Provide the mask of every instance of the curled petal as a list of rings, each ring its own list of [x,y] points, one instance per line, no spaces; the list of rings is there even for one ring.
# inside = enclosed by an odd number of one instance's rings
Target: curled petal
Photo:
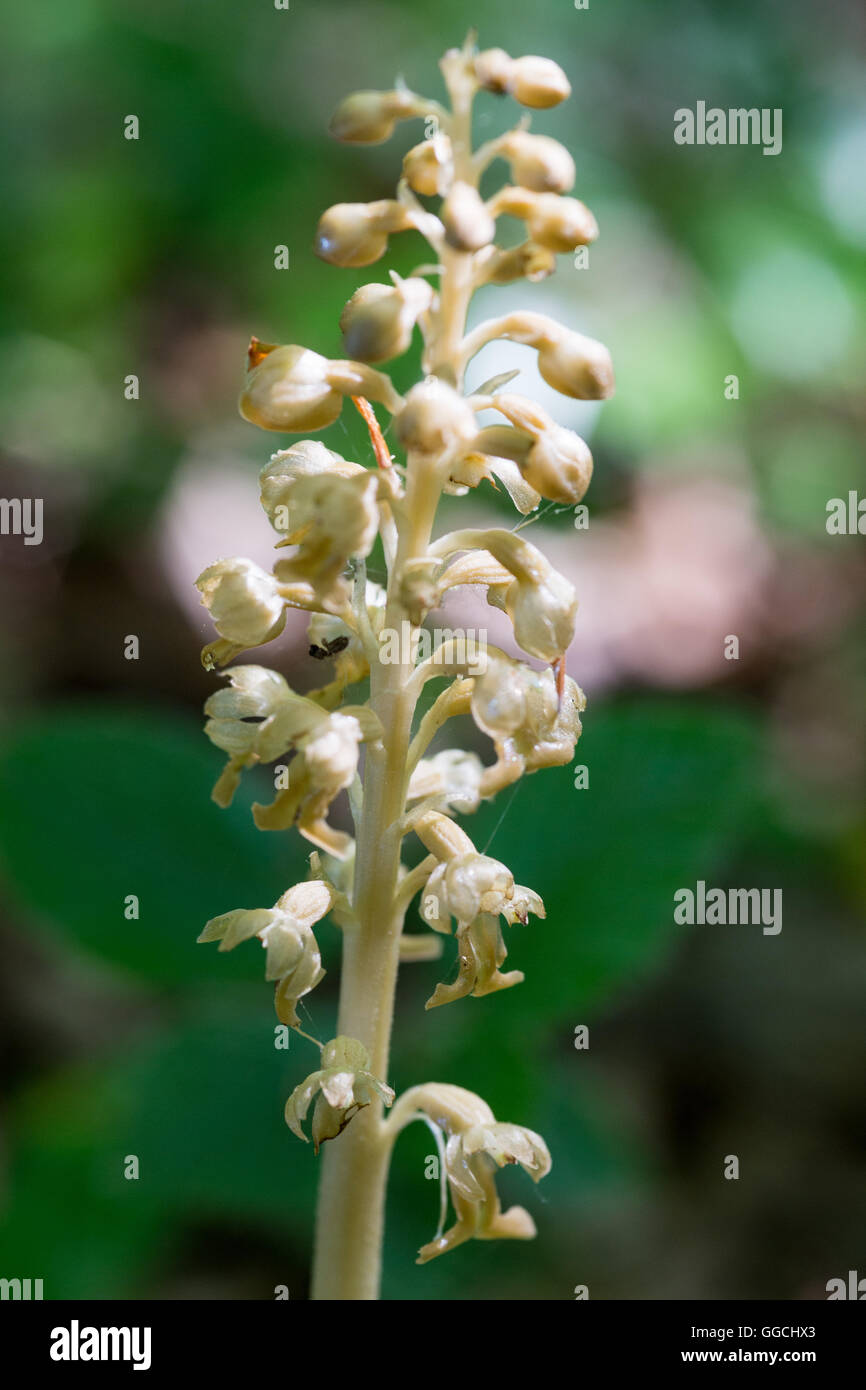
[[[217,692],[205,703],[206,722],[205,733],[210,740],[229,755],[229,763],[214,792],[214,799],[221,805],[229,804],[242,768],[276,759],[313,732],[326,716],[314,702],[293,692],[278,673],[256,666],[240,666],[226,673],[231,689]]]
[[[292,1028],[299,1028],[300,1022],[296,1007],[298,1000],[312,990],[324,977],[325,971],[320,965],[317,953],[310,952],[304,954],[294,969],[277,983],[275,991],[275,1011],[280,1022]]]
[[[521,468],[515,458],[525,459],[531,449],[531,440],[514,429],[493,426],[479,432],[469,449],[450,468],[450,482],[467,487],[475,487],[484,479],[493,475],[502,482],[518,511],[525,516],[539,505],[542,494],[531,483],[525,469]]]
[[[314,989],[324,976],[319,949],[311,927],[323,917],[339,897],[331,886],[320,880],[312,880],[289,889],[271,909],[236,910],[210,920],[198,938],[200,942],[220,941],[220,950],[232,949],[241,942],[257,935],[266,952],[265,979],[276,982],[275,1007],[280,1021],[292,1027],[300,1026],[295,1007],[299,999]]]
[[[294,824],[310,842],[341,860],[347,858],[352,848],[352,838],[328,825],[327,815],[332,802],[340,792],[351,785],[357,769],[360,741],[381,735],[381,724],[368,708],[346,707],[340,712],[327,714],[312,702],[308,702],[318,712],[319,720],[312,734],[297,741],[298,750],[288,769],[288,786],[283,788],[270,806],[253,805],[254,822],[261,829],[272,830],[285,829]]]
[[[239,909],[228,912],[210,920],[197,938],[198,943],[220,942],[219,950],[224,951],[232,949],[237,945],[268,928],[274,919],[273,909]]]

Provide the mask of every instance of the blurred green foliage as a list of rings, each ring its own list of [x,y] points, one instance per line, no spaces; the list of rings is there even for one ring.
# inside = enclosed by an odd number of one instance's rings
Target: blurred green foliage
[[[137,986],[171,987],[167,1002],[97,1073],[73,1065],[34,1085],[17,1106],[22,1180],[16,1194],[11,1245],[75,1297],[93,1290],[95,1252],[79,1265],[79,1242],[89,1242],[89,1228],[111,1225],[110,1247],[100,1251],[102,1289],[134,1290],[144,1271],[130,1262],[131,1249],[143,1260],[152,1253],[145,1214],[169,1242],[174,1222],[216,1215],[309,1235],[316,1161],[286,1131],[279,1112],[308,1046],[299,1040],[288,1057],[275,1048],[265,986],[242,990],[239,980],[261,977],[261,955],[250,948],[229,960],[193,942],[202,920],[231,905],[267,904],[305,868],[294,837],[255,833],[246,804],[221,815],[207,798],[214,761],[186,725],[144,713],[91,710],[46,713],[14,731],[0,760],[0,842],[19,901],[87,961],[91,956]],[[672,891],[716,858],[752,811],[748,791],[754,738],[747,720],[662,704],[602,710],[582,746],[591,769],[589,789],[577,791],[569,768],[524,783],[505,810],[489,804],[471,829],[527,883],[545,885],[548,920],[510,933],[513,961],[526,967],[527,981],[509,994],[423,1014],[423,1003],[449,961],[405,968],[392,1076],[399,1088],[426,1076],[453,1078],[484,1095],[499,1114],[560,1129],[561,1145],[546,1201],[568,1196],[582,1182],[581,1107],[564,1120],[558,1096],[569,1075],[562,1057],[539,1074],[540,1056],[567,1052],[575,1024],[615,988],[641,977],[670,945]],[[395,1233],[394,1295],[448,1296],[454,1260],[407,1280],[411,1250]],[[395,1164],[396,1232],[432,1216],[416,1155],[415,1165]],[[73,1189],[80,1229],[58,1245],[42,1210],[46,1182],[55,1194]],[[307,1000],[314,1030],[329,1035],[333,1002],[324,986]],[[542,844],[526,842],[526,819],[541,789],[549,827]],[[141,1183],[132,1185],[121,1176],[125,1154],[140,1157]],[[133,884],[140,899],[140,920],[124,920],[124,899]],[[647,775],[636,782],[633,769],[646,750],[648,717],[653,731]],[[64,788],[62,796],[45,799],[48,784]],[[626,892],[619,873],[623,861],[630,867]],[[71,1118],[58,1129],[55,1111]]]

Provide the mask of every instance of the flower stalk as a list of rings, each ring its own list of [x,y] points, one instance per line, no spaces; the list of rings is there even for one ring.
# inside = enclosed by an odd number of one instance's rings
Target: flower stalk
[[[309,880],[290,889],[270,908],[236,909],[208,922],[200,938],[229,949],[256,936],[267,950],[266,977],[275,982],[278,1018],[302,1034],[298,1012],[324,975],[314,929],[328,915],[343,935],[337,1037],[321,1047],[321,1062],[287,1099],[286,1123],[301,1140],[311,1104],[313,1145],[322,1149],[312,1288],[314,1300],[372,1300],[379,1296],[386,1184],[393,1143],[406,1124],[420,1118],[438,1134],[456,1223],[421,1249],[421,1264],[470,1239],[531,1238],[536,1229],[526,1210],[501,1211],[494,1176],[505,1163],[519,1163],[536,1182],[551,1166],[544,1140],[530,1129],[498,1122],[482,1099],[457,1086],[435,1082],[414,1086],[396,1101],[388,1082],[394,1002],[400,961],[436,959],[446,937],[456,937],[456,980],[437,985],[428,1009],[517,986],[523,973],[500,970],[507,953],[502,926],[545,916],[540,896],[516,884],[507,866],[479,852],[457,819],[524,775],[572,760],[584,696],[564,671],[577,606],[574,590],[535,546],[509,529],[464,529],[433,539],[439,499],[499,478],[524,517],[546,499],[579,502],[589,483],[593,460],[585,443],[526,398],[502,389],[514,374],[466,396],[463,373],[477,350],[496,337],[534,345],[544,379],[567,396],[599,400],[613,390],[611,362],[603,346],[537,313],[513,313],[466,332],[467,310],[478,286],[551,273],[557,254],[594,238],[598,228],[585,206],[567,195],[575,177],[571,157],[553,139],[529,133],[527,120],[473,152],[471,109],[480,89],[511,96],[527,108],[545,109],[570,94],[564,72],[550,60],[477,50],[473,36],[442,59],[448,107],[398,87],[389,92],[357,92],[337,108],[331,133],[349,143],[378,143],[406,120],[432,117],[435,131],[406,154],[395,200],[337,205],[322,215],[315,245],[320,257],[339,266],[369,266],[386,253],[391,235],[414,228],[428,240],[434,260],[408,277],[359,287],[340,318],[347,358],[333,361],[298,345],[251,344],[240,413],[263,429],[309,435],[335,422],[349,396],[369,424],[374,466],[350,462],[309,438],[276,453],[261,473],[261,502],[280,539],[272,574],[239,557],[216,562],[196,581],[219,634],[202,655],[210,670],[279,635],[290,607],[309,612],[310,658],[333,663],[331,679],[302,697],[277,673],[256,665],[229,666],[227,686],[208,700],[206,733],[229,757],[213,795],[228,805],[245,767],[280,763],[274,803],[252,808],[260,829],[297,828],[313,846]],[[385,660],[383,638],[407,630],[414,636],[451,588],[476,584],[511,618],[517,643],[541,667],[490,648],[481,671],[454,642],[419,662],[413,641]],[[455,715],[468,713],[494,746],[493,763],[457,748],[429,749]],[[408,349],[415,329],[421,333],[423,378],[402,397],[378,366]],[[504,211],[525,221],[527,239],[514,249],[496,247],[497,219]],[[488,200],[480,195],[479,178],[497,157],[508,161],[512,182]],[[366,560],[380,537],[388,575],[384,588],[366,579]],[[330,825],[331,806],[347,793],[355,836]],[[371,401],[390,415],[402,459],[391,457]],[[428,680],[445,675],[449,682],[419,718],[416,706]],[[406,913],[417,894],[424,932],[405,932]],[[495,408],[507,423],[479,429],[477,412]],[[369,698],[352,704],[345,692],[368,676]],[[412,868],[402,858],[413,839],[422,853]],[[420,200],[440,199],[436,213]]]

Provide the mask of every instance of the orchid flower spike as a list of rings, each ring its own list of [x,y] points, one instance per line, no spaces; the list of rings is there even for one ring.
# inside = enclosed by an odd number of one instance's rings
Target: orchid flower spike
[[[501,1208],[495,1177],[505,1165],[518,1165],[536,1182],[550,1170],[550,1156],[542,1136],[523,1126],[499,1121],[482,1098],[450,1082],[410,1087],[396,1102],[387,1078],[400,963],[432,961],[455,945],[450,974],[425,1001],[428,1009],[513,988],[524,972],[504,969],[509,929],[546,916],[542,898],[457,824],[522,777],[572,761],[587,700],[565,665],[576,627],[578,598],[570,573],[559,573],[546,553],[545,501],[567,508],[583,500],[594,471],[590,444],[513,385],[517,361],[471,391],[465,377],[478,352],[494,341],[533,347],[542,379],[565,398],[602,402],[615,388],[610,353],[577,326],[526,306],[467,326],[475,290],[550,277],[560,256],[593,243],[600,233],[569,150],[529,121],[570,96],[569,76],[549,57],[478,47],[474,32],[440,59],[446,103],[417,94],[403,82],[344,96],[331,120],[330,133],[349,147],[381,144],[401,125],[411,127],[392,197],[336,202],[320,214],[313,250],[328,265],[354,272],[383,260],[404,232],[427,246],[415,268],[343,287],[340,358],[303,344],[250,341],[239,402],[242,419],[281,438],[258,475],[264,544],[270,527],[274,558],[228,554],[206,567],[195,582],[216,634],[200,654],[204,667],[225,677],[205,702],[205,734],[226,759],[212,798],[228,808],[246,770],[271,768],[272,800],[252,807],[257,829],[298,832],[311,844],[310,875],[265,908],[234,908],[210,919],[198,939],[226,951],[257,938],[280,1024],[312,1044],[299,1016],[323,977],[324,932],[337,928],[343,949],[336,1036],[320,1048],[320,1064],[288,1095],[284,1117],[294,1135],[324,1149],[311,1296],[318,1301],[377,1298],[387,1176],[393,1142],[406,1123],[420,1118],[434,1129],[455,1219],[419,1251],[422,1264],[471,1239],[532,1238],[536,1225],[524,1207]],[[506,615],[525,660],[488,644],[485,628],[430,633],[436,610],[471,590]],[[517,102],[516,122],[473,148],[473,103],[480,92]],[[506,519],[485,526],[481,512],[494,489],[533,525],[532,539]],[[274,667],[233,663],[242,653],[272,643]],[[447,530],[436,515],[444,495],[450,515],[466,513]],[[383,365],[401,358],[399,391]],[[520,223],[519,238],[499,236],[507,218]],[[413,902],[424,930],[405,930]],[[497,167],[506,183],[488,190]]]

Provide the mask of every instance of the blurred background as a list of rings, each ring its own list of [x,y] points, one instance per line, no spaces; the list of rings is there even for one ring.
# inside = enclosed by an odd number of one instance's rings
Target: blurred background
[[[401,237],[369,272],[331,269],[311,253],[316,219],[330,203],[390,197],[403,152],[424,133],[412,123],[381,148],[347,149],[328,140],[327,117],[345,92],[394,82],[441,97],[436,58],[477,24],[481,45],[555,56],[573,83],[572,101],[532,120],[574,152],[581,196],[602,226],[585,268],[563,257],[553,280],[481,294],[476,317],[523,303],[602,339],[614,354],[618,394],[599,411],[557,402],[557,418],[586,430],[596,459],[588,530],[554,507],[527,532],[577,584],[582,605],[569,667],[589,697],[577,758],[590,782],[577,790],[572,767],[534,777],[476,817],[470,833],[546,899],[548,921],[509,929],[509,966],[527,972],[518,989],[424,1013],[423,1002],[454,961],[403,968],[391,1084],[451,1080],[482,1093],[498,1115],[544,1133],[555,1165],[540,1189],[509,1171],[501,1187],[535,1216],[535,1243],[472,1244],[421,1269],[412,1260],[438,1220],[438,1185],[423,1176],[432,1138],[415,1125],[397,1147],[389,1198],[385,1298],[568,1299],[584,1284],[592,1298],[823,1299],[827,1279],[866,1269],[866,964],[864,550],[858,535],[827,535],[827,501],[866,491],[863,461],[866,286],[866,16],[857,0],[693,0],[533,3],[291,0],[291,7],[141,0],[51,0],[7,11],[0,86],[3,120],[1,495],[45,499],[42,545],[2,535],[0,848],[5,906],[0,934],[0,1276],[43,1278],[46,1298],[270,1299],[277,1283],[306,1298],[316,1160],[284,1127],[282,1103],[316,1058],[303,1038],[275,1051],[271,994],[252,946],[225,957],[194,943],[207,918],[236,906],[267,906],[305,871],[304,841],[254,830],[248,807],[265,786],[251,776],[227,813],[208,800],[222,757],[202,736],[201,705],[217,684],[198,662],[211,630],[192,583],[204,566],[227,553],[269,562],[273,537],[257,501],[257,469],[289,438],[263,435],[239,419],[235,404],[250,334],[340,356],[339,311],[357,285],[429,260],[420,238]],[[783,931],[673,924],[673,893],[701,878],[711,885],[783,889]],[[674,110],[696,105],[783,109],[783,151],[674,144]],[[329,976],[306,1002],[309,1030],[333,1036],[339,932],[320,930]],[[300,690],[321,682],[294,623],[276,647],[246,658],[280,665]],[[372,461],[363,425],[350,409],[322,440],[348,457]],[[486,486],[442,514],[511,525],[503,499]],[[474,385],[506,363],[522,368],[516,390],[535,391],[533,353],[516,348],[478,358]],[[478,102],[479,140],[517,119],[517,108],[490,97]],[[418,373],[417,349],[394,367],[399,388]],[[729,1154],[740,1159],[739,1181],[722,1176]],[[126,116],[139,117],[139,140],[124,139]],[[577,1026],[589,1026],[589,1050],[574,1048]]]

